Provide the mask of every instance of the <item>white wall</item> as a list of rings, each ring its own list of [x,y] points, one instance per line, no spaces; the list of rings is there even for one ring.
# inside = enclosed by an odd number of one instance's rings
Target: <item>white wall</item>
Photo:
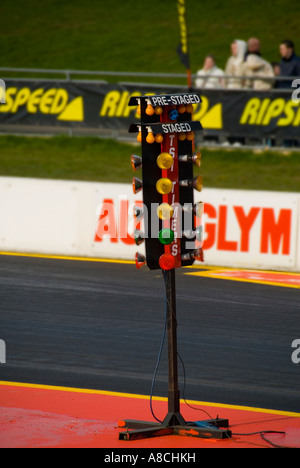
[[[136,251],[144,252],[142,247],[137,248],[129,234],[133,232],[132,206],[138,201],[142,201],[142,194],[134,195],[130,184],[111,184],[0,177],[0,251],[7,251],[61,255],[133,259]],[[300,216],[300,193],[290,193],[205,189],[201,193],[195,192],[195,200],[205,202],[205,260],[206,264],[237,267],[300,271],[300,234],[298,229]]]

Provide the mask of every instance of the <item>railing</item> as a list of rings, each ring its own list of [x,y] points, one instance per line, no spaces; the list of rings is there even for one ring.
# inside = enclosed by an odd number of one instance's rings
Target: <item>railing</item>
[[[27,75],[26,79],[32,80],[36,80],[39,75],[45,75],[46,77],[41,79],[51,80],[54,75],[59,76],[57,75],[63,76],[65,81],[76,81],[76,77],[84,77],[90,79],[97,77],[111,77],[115,78],[128,77],[135,79],[140,78],[159,79],[163,79],[171,81],[175,79],[182,80],[180,79],[186,80],[187,76],[185,73],[170,73],[148,72],[113,71],[100,70],[98,71],[72,70],[50,69],[26,68],[0,67],[0,78],[13,79],[17,77],[4,76],[4,74],[9,72],[21,75]],[[289,81],[292,83],[297,77],[280,76],[268,77],[259,75],[245,76],[224,75],[221,77],[217,77],[214,75],[208,75],[199,77],[197,74],[192,74],[192,79],[201,78],[207,79],[205,80],[222,78],[225,82],[231,79],[248,80],[252,81],[259,80],[274,82]],[[107,81],[98,79],[97,82],[107,83]],[[37,75],[37,78],[28,77],[28,75]],[[21,79],[20,75],[17,79]],[[81,78],[80,81],[84,81]],[[242,88],[246,90],[248,88]]]
[[[67,133],[71,135],[94,135],[132,141],[133,136],[128,133],[128,122],[122,112],[124,101],[120,99],[120,106],[115,114],[100,113],[99,110],[106,93],[113,92],[120,97],[122,93],[129,95],[132,91],[151,92],[160,94],[168,90],[187,90],[187,76],[183,73],[158,73],[115,71],[93,71],[0,67],[0,92],[2,80],[4,90],[7,81],[13,81],[26,83],[26,92],[30,94],[27,88],[34,89],[41,82],[55,82],[54,87],[60,83],[62,87],[76,89],[78,95],[84,96],[84,84],[92,84],[89,88],[89,97],[92,88],[101,88],[104,94],[99,102],[99,95],[97,91],[94,99],[88,99],[88,107],[96,102],[97,110],[90,112],[89,108],[85,109],[85,117],[89,111],[92,118],[87,119],[86,126],[83,118],[73,121],[66,118],[57,120],[57,116],[50,112],[39,113],[41,120],[34,119],[36,112],[29,112],[25,121],[22,114],[20,120],[15,112],[18,107],[16,106],[14,112],[5,120],[4,112],[0,127],[0,133],[14,133],[48,134]],[[206,144],[214,145],[225,144],[239,144],[242,138],[243,147],[263,146],[281,147],[281,145],[300,148],[299,123],[300,112],[295,104],[290,106],[289,101],[296,95],[296,103],[300,101],[300,79],[282,76],[278,77],[246,76],[235,77],[228,75],[223,75],[224,82],[231,79],[268,80],[272,82],[283,80],[295,81],[294,85],[289,88],[272,88],[268,90],[256,90],[250,87],[236,90],[224,87],[219,89],[197,88],[205,100],[209,111],[214,105],[219,104],[215,111],[221,113],[218,118],[219,126],[207,124],[202,139]],[[282,122],[291,119],[291,123],[269,126],[271,118],[262,126],[262,115],[268,106],[272,106],[275,101],[275,109],[271,108],[279,119],[277,104],[282,106]],[[264,101],[259,114],[257,109],[252,109],[250,126],[241,128],[239,121],[247,103],[254,98],[259,104]],[[232,100],[232,92],[239,93],[239,100]],[[166,80],[164,84],[156,83],[160,79]],[[37,109],[39,97],[33,107]],[[192,74],[193,81],[197,78],[197,74]],[[126,82],[120,79],[128,78],[132,80]],[[13,103],[14,96],[12,95],[9,102]],[[142,79],[147,79],[147,83],[141,83]],[[110,78],[109,82],[102,78]],[[221,111],[221,105],[226,102]],[[209,75],[215,80],[216,76]],[[15,77],[8,77],[9,73]],[[246,120],[243,124],[249,124]],[[232,138],[237,141],[232,142]]]

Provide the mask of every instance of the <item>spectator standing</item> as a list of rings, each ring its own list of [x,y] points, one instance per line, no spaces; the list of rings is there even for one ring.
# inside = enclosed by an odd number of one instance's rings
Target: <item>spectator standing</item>
[[[249,77],[257,77],[255,78],[246,80],[245,87],[248,88],[252,88],[258,90],[268,90],[272,88],[274,81],[270,78],[274,78],[274,72],[271,64],[265,60],[261,57],[260,48],[260,41],[256,38],[250,38],[247,43],[248,48],[245,61],[243,65],[243,74],[246,78]],[[268,77],[269,79],[263,79]]]
[[[243,84],[242,79],[237,77],[241,77],[243,73],[243,63],[245,59],[246,49],[247,51],[247,45],[245,41],[236,39],[232,42],[231,47],[231,53],[232,55],[228,58],[225,69],[225,75],[230,75],[234,78],[225,78],[226,84],[227,89],[238,89],[242,88]]]
[[[203,68],[197,72],[197,77],[195,81],[195,85],[197,88],[216,89],[225,87],[224,78],[224,71],[217,67],[215,59],[213,55],[206,55],[204,63]]]
[[[296,56],[294,48],[294,43],[290,40],[285,40],[280,43],[279,50],[281,57],[281,61],[279,65],[280,67],[280,76],[291,77],[291,80],[278,80],[277,88],[291,88],[291,83],[296,77],[300,77],[300,58]]]

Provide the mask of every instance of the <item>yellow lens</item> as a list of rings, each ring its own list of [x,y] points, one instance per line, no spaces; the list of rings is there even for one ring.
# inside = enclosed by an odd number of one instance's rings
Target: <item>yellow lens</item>
[[[157,163],[160,169],[170,169],[173,164],[173,157],[168,153],[164,152],[159,155],[157,159]]]
[[[157,214],[159,218],[163,220],[167,220],[171,218],[173,216],[174,210],[172,206],[166,203],[162,203],[162,204],[158,206],[157,210]]]
[[[201,152],[199,151],[193,155],[193,161],[196,166],[199,167],[201,166]]]
[[[203,177],[199,176],[193,180],[193,184],[194,188],[198,191],[201,191],[203,187],[203,183],[202,178]]]
[[[156,186],[157,191],[161,194],[167,194],[171,192],[172,190],[172,182],[170,179],[166,178],[162,178],[157,181]]]

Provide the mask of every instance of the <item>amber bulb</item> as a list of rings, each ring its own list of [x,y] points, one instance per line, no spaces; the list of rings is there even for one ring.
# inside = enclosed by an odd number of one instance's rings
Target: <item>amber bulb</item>
[[[163,135],[162,134],[158,134],[156,135],[155,136],[155,141],[158,143],[162,143],[164,138],[163,139]]]
[[[156,106],[154,109],[155,114],[157,115],[161,115],[163,112],[163,108],[160,106]]]
[[[154,113],[154,109],[152,105],[150,104],[148,104],[145,111],[148,116],[152,116]]]
[[[190,131],[192,132],[187,132],[186,137],[188,141],[192,141],[194,138],[194,132]]]
[[[155,139],[154,135],[152,134],[154,133],[149,131],[147,136],[146,139],[147,143],[151,144],[154,143]]]

